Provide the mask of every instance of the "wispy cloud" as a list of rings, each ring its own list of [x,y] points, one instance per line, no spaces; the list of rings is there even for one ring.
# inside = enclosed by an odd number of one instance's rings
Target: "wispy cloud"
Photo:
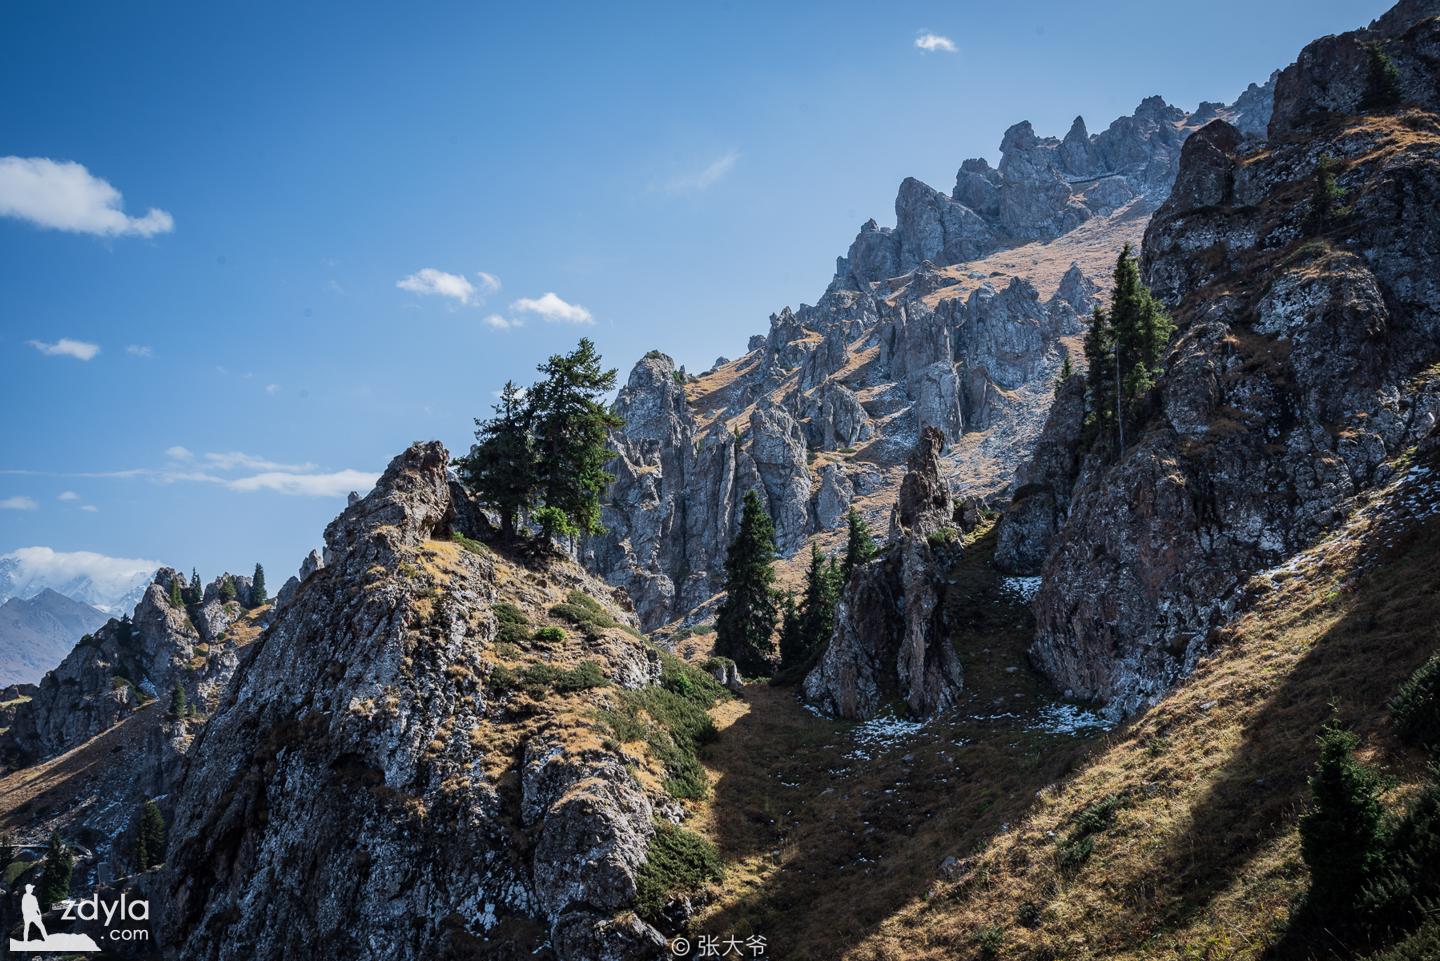
[[[58,500],[65,502],[78,501],[80,498],[76,492],[69,490],[61,492],[57,497]]]
[[[96,513],[100,510],[94,505],[87,504],[79,506],[79,510],[90,513]]]
[[[62,338],[52,343],[35,340],[27,341],[28,345],[47,356],[65,356],[84,361],[92,360],[100,351],[100,347],[96,344],[67,338]]]
[[[536,314],[546,321],[552,323],[565,323],[579,325],[594,325],[594,319],[589,310],[577,304],[568,303],[552,292],[547,292],[538,298],[521,298],[511,303],[511,309],[516,312]]]
[[[266,472],[225,482],[228,488],[240,492],[268,491],[295,496],[337,496],[345,494],[352,490],[363,492],[368,491],[378,479],[378,474],[346,469],[327,473],[299,473],[279,471]]]
[[[495,329],[502,330],[509,330],[523,326],[523,321],[519,319],[513,319],[497,314],[490,314],[483,318],[483,323]]]
[[[282,388],[280,384],[270,383],[265,386],[264,390],[267,395],[274,396],[281,392]]]
[[[958,51],[954,42],[947,36],[936,34],[927,30],[920,30],[914,42],[914,46],[924,52],[933,52],[954,53]]]
[[[0,509],[7,510],[32,511],[36,510],[40,507],[38,503],[35,499],[25,496],[14,496],[0,500]]]
[[[733,170],[740,158],[739,151],[730,149],[701,168],[678,175],[665,182],[662,189],[670,193],[690,193],[706,191],[724,178]]]
[[[101,479],[142,479],[162,484],[191,483],[209,484],[238,492],[266,491],[293,496],[336,496],[352,490],[368,491],[379,477],[378,473],[349,469],[324,471],[312,463],[284,463],[239,451],[195,453],[177,444],[165,452],[170,462],[167,466],[94,471],[54,472],[31,470],[0,470],[0,475],[43,476]],[[19,497],[0,502],[0,506],[15,509],[34,509],[39,506],[29,498]]]
[[[401,279],[396,285],[400,289],[423,296],[439,296],[453,300],[463,305],[482,303],[487,296],[499,290],[501,286],[500,280],[493,275],[482,271],[476,273],[478,286],[463,275],[449,273],[435,268],[426,267]]]
[[[153,348],[147,345],[136,345],[132,344],[125,347],[125,352],[129,355],[140,358],[147,359],[153,358],[154,354]]]
[[[0,556],[0,560],[11,561],[13,579],[21,588],[20,593],[29,596],[45,588],[72,589],[78,580],[90,581],[87,601],[104,606],[113,604],[134,587],[147,581],[160,566],[162,562],[146,559],[115,557],[88,551],[62,552],[46,546],[33,546],[18,549]]]
[[[173,218],[166,211],[152,208],[141,218],[132,217],[124,213],[122,194],[105,180],[94,176],[81,164],[71,161],[6,156],[0,158],[0,215],[24,220],[44,228],[103,236],[133,235],[147,237],[173,230]]]
[[[318,468],[312,463],[280,463],[264,457],[237,451],[229,452],[207,452],[204,456],[204,462],[207,467],[222,471],[241,469],[264,471],[308,472]]]

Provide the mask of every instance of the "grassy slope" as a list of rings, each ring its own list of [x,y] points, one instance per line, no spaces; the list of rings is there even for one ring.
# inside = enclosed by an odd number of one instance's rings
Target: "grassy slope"
[[[1364,755],[1387,775],[1387,800],[1398,804],[1414,789],[1425,762],[1393,741],[1384,704],[1404,678],[1437,646],[1440,592],[1433,565],[1440,546],[1440,517],[1425,517],[1427,497],[1413,481],[1376,492],[1345,528],[1283,568],[1254,579],[1255,602],[1191,679],[1149,713],[1107,736],[1074,738],[1028,731],[1025,720],[933,723],[911,742],[865,761],[845,760],[849,727],[817,719],[799,708],[789,691],[755,687],[719,714],[724,734],[707,756],[717,780],[715,801],[701,820],[728,862],[726,888],[695,924],[697,932],[763,932],[784,958],[947,959],[974,957],[1096,959],[1217,959],[1272,957],[1306,883],[1296,832],[1318,729],[1334,707],[1364,737]],[[1029,713],[1047,694],[1023,667],[1023,626],[993,613],[961,633],[971,699],[962,714],[994,713],[1013,702]],[[995,582],[985,569],[985,539],[953,578],[952,617],[993,604]],[[1115,810],[1090,837],[1094,851],[1074,865],[1061,862],[1082,812],[1108,806]],[[959,873],[943,879],[938,865],[947,854],[964,859]]]

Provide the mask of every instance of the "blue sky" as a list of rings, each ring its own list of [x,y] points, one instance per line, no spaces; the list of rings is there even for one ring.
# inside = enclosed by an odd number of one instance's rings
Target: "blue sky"
[[[0,463],[0,554],[26,545],[159,560],[211,574],[264,562],[277,587],[344,503],[343,492],[413,440],[438,437],[458,451],[506,378],[528,381],[536,362],[588,335],[623,376],[638,356],[658,346],[695,370],[737,353],[782,305],[814,302],[864,219],[892,223],[895,187],[908,174],[948,190],[961,159],[996,155],[1004,128],[1028,118],[1041,134],[1062,135],[1078,112],[1095,132],[1154,92],[1191,110],[1199,100],[1226,100],[1290,61],[1310,38],[1364,24],[1389,4],[1338,0],[1213,0],[1207,4],[1064,3],[594,4],[82,3],[16,0],[0,6],[0,391],[5,427]]]

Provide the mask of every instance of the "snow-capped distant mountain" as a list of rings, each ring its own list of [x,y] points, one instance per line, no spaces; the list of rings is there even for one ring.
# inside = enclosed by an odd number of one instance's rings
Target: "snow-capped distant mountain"
[[[114,616],[132,611],[160,564],[156,561],[133,558],[118,558],[87,551],[59,552],[47,547],[26,547],[0,555],[0,603],[13,598],[30,598],[47,589]]]

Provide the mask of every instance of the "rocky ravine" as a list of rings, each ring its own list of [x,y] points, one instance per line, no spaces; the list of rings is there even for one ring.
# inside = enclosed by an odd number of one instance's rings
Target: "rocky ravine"
[[[238,669],[226,699],[198,737],[175,801],[163,937],[174,954],[188,959],[330,957],[524,957],[552,955],[572,961],[653,957],[663,950],[663,936],[631,912],[655,817],[681,817],[645,757],[606,736],[597,714],[617,692],[652,685],[661,673],[657,653],[628,631],[633,617],[617,605],[611,591],[566,560],[522,560],[454,536],[488,538],[490,527],[460,487],[447,478],[448,452],[438,443],[416,444],[392,462],[371,494],[354,502],[326,531],[326,564],[300,584]],[[518,616],[543,625],[552,607],[578,592],[594,599],[615,627],[558,637],[543,632],[501,633]],[[559,668],[593,660],[604,685],[528,694],[502,679],[539,666]]]
[[[625,424],[613,437],[615,477],[602,517],[608,533],[585,544],[581,557],[588,568],[630,594],[644,628],[708,617],[746,491],[760,490],[775,522],[781,555],[791,557],[816,536],[828,537],[854,505],[882,528],[922,429],[933,426],[943,438],[942,458],[966,493],[992,497],[1008,489],[1015,465],[1029,453],[1050,401],[1054,377],[1107,279],[1120,245],[1138,239],[1148,216],[1170,190],[1185,138],[1209,119],[1224,115],[1258,136],[1269,116],[1271,86],[1251,88],[1230,108],[1208,103],[1189,115],[1154,96],[1095,136],[1079,117],[1064,140],[1037,137],[1027,122],[1006,131],[997,170],[982,160],[966,160],[949,195],[909,178],[898,191],[894,229],[865,223],[820,302],[772,315],[768,334],[751,337],[747,354],[692,377],[656,350],[636,364],[615,405]]]
[[[1234,608],[1247,575],[1285,559],[1345,516],[1349,499],[1403,470],[1410,449],[1432,429],[1440,412],[1440,235],[1434,214],[1440,203],[1440,2],[1406,0],[1366,29],[1314,42],[1278,78],[1267,146],[1256,149],[1229,123],[1214,121],[1186,142],[1174,191],[1147,228],[1142,265],[1149,284],[1173,310],[1179,327],[1143,431],[1117,461],[1098,458],[1080,448],[1083,399],[1078,383],[1063,390],[1005,519],[1002,559],[1018,572],[1043,570],[1034,658],[1063,691],[1106,701],[1117,715],[1148,705],[1191,668]],[[1400,71],[1401,103],[1391,110],[1364,107],[1369,43],[1378,43]],[[1323,156],[1334,157],[1345,196],[1330,223],[1314,224],[1311,199],[1317,168]]]

